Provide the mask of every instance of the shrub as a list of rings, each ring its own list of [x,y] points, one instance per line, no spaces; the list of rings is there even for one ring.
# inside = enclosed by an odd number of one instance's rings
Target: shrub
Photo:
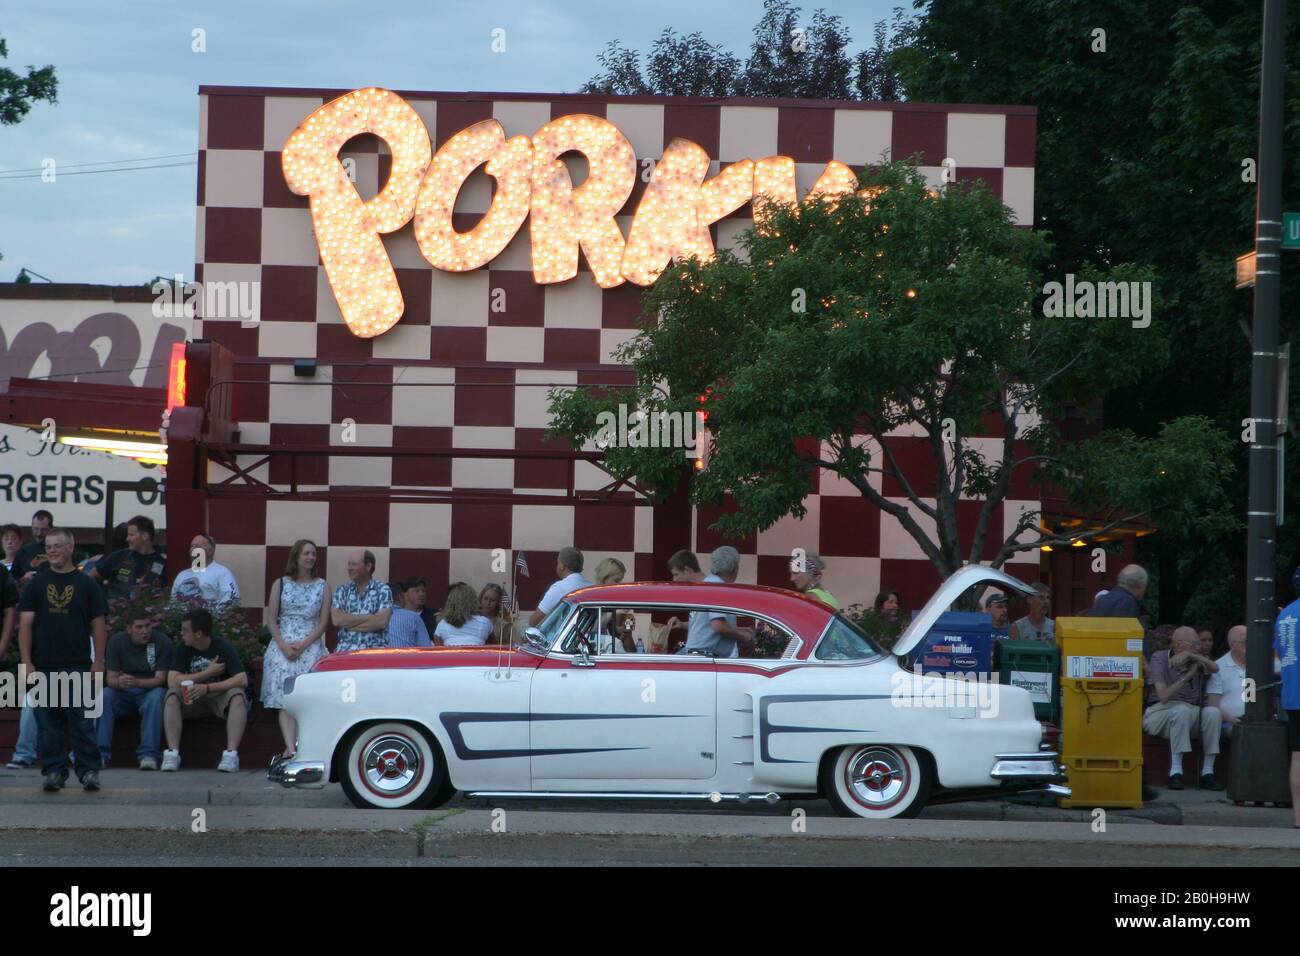
[[[886,651],[890,651],[907,625],[907,621],[890,622],[876,614],[873,609],[860,604],[852,604],[841,611],[847,619],[867,634],[879,646]]]
[[[113,599],[109,601],[108,628],[110,635],[126,630],[130,622],[137,614],[144,613],[179,646],[183,618],[193,608],[207,606],[199,598],[172,600],[168,590],[156,588],[139,589],[130,599]],[[242,663],[251,676],[253,659],[263,656],[264,649],[257,636],[257,631],[249,622],[243,609],[233,603],[207,608],[212,613],[216,635],[230,642],[240,655]]]

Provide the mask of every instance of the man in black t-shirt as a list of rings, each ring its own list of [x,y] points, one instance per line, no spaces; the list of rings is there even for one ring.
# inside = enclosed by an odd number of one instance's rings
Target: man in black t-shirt
[[[129,630],[115,634],[109,639],[105,661],[107,673],[104,704],[97,731],[97,740],[104,766],[109,764],[116,716],[140,714],[140,741],[137,753],[140,770],[158,770],[166,681],[175,645],[164,632],[155,628],[149,613],[140,610],[129,623]]]
[[[87,686],[92,674],[103,674],[106,645],[106,602],[101,588],[71,563],[74,541],[71,532],[51,528],[44,539],[48,561],[36,571],[21,594],[19,640],[21,661],[29,673],[39,674],[42,680],[35,686],[40,698],[36,712],[45,791],[60,790],[68,778],[68,742],[64,733],[64,723],[75,754],[77,775],[85,790],[98,790],[101,761],[94,734],[95,699]]]
[[[19,549],[15,556],[12,572],[20,587],[27,583],[36,569],[45,563],[47,559],[44,542],[47,534],[54,524],[51,512],[42,509],[34,513],[31,526],[34,540]]]
[[[136,516],[127,522],[127,548],[113,552],[97,562],[90,572],[91,577],[105,585],[108,599],[131,598],[137,590],[147,587],[165,588],[169,583],[165,556],[154,547],[155,525],[147,516]]]
[[[177,771],[180,767],[179,747],[184,719],[212,715],[224,718],[227,730],[227,745],[217,769],[226,773],[239,770],[238,749],[247,721],[246,692],[249,680],[237,650],[226,640],[213,634],[213,618],[206,609],[196,608],[187,613],[182,624],[182,645],[176,649],[167,675],[168,687],[164,710],[164,725],[168,748],[163,755],[162,771]]]

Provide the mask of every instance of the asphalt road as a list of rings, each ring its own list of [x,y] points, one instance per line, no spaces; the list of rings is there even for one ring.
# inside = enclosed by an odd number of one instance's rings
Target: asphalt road
[[[193,841],[182,835],[149,846],[149,853],[120,852],[106,846],[88,853],[84,841],[72,846],[62,840],[16,843],[7,837],[0,858],[0,867],[58,866],[167,867],[182,862],[214,866],[338,867],[347,866],[418,867],[659,866],[998,866],[1104,867],[1113,866],[1206,866],[1217,867],[1294,866],[1300,863],[1300,851],[1286,849],[1175,847],[1156,849],[1144,845],[1100,844],[1086,839],[1027,851],[1025,844],[974,839],[968,842],[898,837],[877,841],[868,837],[850,844],[817,840],[789,841],[778,847],[764,841],[706,840],[672,841],[613,835],[591,840],[558,833],[549,837],[458,841],[427,847],[424,856],[380,856],[312,855],[319,847],[314,839],[300,840],[293,856],[195,854]]]

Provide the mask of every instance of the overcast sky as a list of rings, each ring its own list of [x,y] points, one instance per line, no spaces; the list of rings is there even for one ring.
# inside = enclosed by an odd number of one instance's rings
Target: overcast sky
[[[47,9],[38,4],[11,5],[0,27],[10,53],[3,65],[22,73],[27,65],[55,65],[59,81],[58,105],[37,104],[18,126],[0,126],[0,280],[12,281],[23,266],[56,281],[139,284],[159,275],[193,273],[198,96],[199,84],[344,88],[374,85],[406,90],[535,92],[573,92],[597,71],[596,54],[613,38],[644,52],[665,26],[686,34],[696,30],[744,57],[762,10],[762,0],[731,0],[721,5],[690,0],[606,0],[392,0],[383,4],[313,0],[225,0],[215,4],[179,0],[65,0]],[[818,5],[842,16],[854,39],[853,52],[868,44],[874,24],[907,0],[813,0],[803,5],[806,18]],[[77,164],[150,158],[172,167],[74,176]],[[39,179],[39,167],[47,157],[57,160],[58,176],[53,184]],[[492,30],[506,30],[506,52],[491,52]],[[206,53],[192,52],[192,31],[206,30]],[[2,172],[38,167],[35,178],[7,178]]]

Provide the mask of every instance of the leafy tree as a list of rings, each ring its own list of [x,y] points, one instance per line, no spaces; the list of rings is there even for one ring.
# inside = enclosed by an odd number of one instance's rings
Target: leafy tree
[[[640,53],[613,39],[597,57],[602,70],[582,87],[583,93],[634,94],[893,100],[901,98],[902,89],[889,64],[890,33],[883,21],[875,26],[875,46],[850,55],[851,35],[840,17],[816,9],[807,27],[799,24],[800,9],[787,0],[765,0],[764,13],[755,26],[749,58],[744,60],[705,39],[699,31],[683,36],[667,28],[653,44],[643,73]],[[906,22],[901,10],[895,10],[894,26],[900,30]]]
[[[1027,104],[1037,107],[1036,226],[1052,233],[1056,271],[1076,271],[1085,261],[1143,263],[1158,277],[1170,345],[1169,361],[1106,396],[1104,421],[1150,437],[1179,416],[1205,416],[1223,433],[1238,436],[1249,411],[1249,343],[1240,330],[1251,322],[1251,297],[1232,288],[1232,259],[1252,247],[1255,192],[1247,161],[1256,159],[1261,25],[1259,4],[1149,0],[1138,3],[1071,3],[1060,0],[935,0],[915,5],[921,15],[902,31],[890,59],[913,98],[924,101]],[[1142,539],[1140,555],[1156,570],[1160,620],[1181,622],[1185,610],[1228,623],[1240,617],[1241,593],[1230,606],[1210,606],[1198,598],[1223,579],[1244,580],[1245,535],[1227,537],[1195,524],[1177,529],[1162,522],[1158,534]],[[1292,210],[1300,200],[1300,20],[1292,16],[1287,53],[1284,202]],[[1292,519],[1279,537],[1279,557],[1300,561],[1300,524]],[[1295,301],[1300,287],[1289,257],[1283,268],[1283,302]],[[1245,474],[1246,444],[1234,441],[1222,449]],[[1236,514],[1246,511],[1246,481],[1231,487]],[[1289,473],[1298,465],[1293,442],[1288,455]],[[1099,49],[1097,29],[1105,30],[1105,52]]]
[[[11,125],[19,123],[27,114],[34,102],[45,101],[53,105],[57,103],[57,80],[53,66],[47,65],[39,69],[32,66],[26,67],[26,75],[21,75],[6,67],[0,67],[0,124]],[[0,60],[7,59],[8,51],[6,42],[0,36]]]
[[[1233,476],[1224,436],[1201,418],[1180,419],[1152,438],[1113,428],[1073,442],[1056,423],[1073,396],[1133,384],[1160,367],[1168,352],[1168,339],[1154,327],[1134,328],[1131,318],[1072,318],[1044,306],[1039,264],[1051,255],[1042,234],[1014,227],[1011,211],[983,187],[931,190],[913,164],[887,164],[862,174],[859,195],[759,207],[760,223],[741,237],[747,260],[725,250],[708,263],[692,259],[672,265],[646,294],[646,321],[619,357],[636,372],[637,386],[619,390],[553,391],[553,430],[576,444],[611,436],[601,428],[621,403],[646,413],[694,413],[703,395],[711,444],[706,468],[694,476],[690,494],[698,505],[735,501],[714,527],[735,537],[768,527],[787,514],[803,515],[811,468],[837,475],[908,531],[942,576],[988,557],[995,568],[1020,551],[1071,540],[1040,527],[1037,512],[1026,511],[1009,535],[993,517],[1022,470],[1051,479],[1081,504],[1104,508],[1107,529],[1144,516],[1229,530],[1236,521],[1224,507],[1223,484]],[[606,467],[662,495],[681,478],[682,451],[630,446],[621,438],[606,449]],[[1149,271],[1124,265],[1083,271],[1087,281],[1149,282]],[[922,465],[884,438],[900,429],[922,438],[928,454]],[[958,504],[963,499],[984,499],[973,529],[960,526]],[[877,474],[902,489],[886,495]],[[996,422],[996,441],[987,440],[989,421]]]

